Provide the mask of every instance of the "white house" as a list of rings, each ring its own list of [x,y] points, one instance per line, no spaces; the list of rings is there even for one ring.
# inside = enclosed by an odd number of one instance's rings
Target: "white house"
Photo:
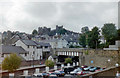
[[[50,46],[46,45],[45,44],[46,44],[48,43],[39,43],[32,40],[19,40],[16,42],[15,43],[16,46],[20,46],[26,50],[27,52],[28,50],[28,53],[26,57],[26,60],[34,60],[32,59],[37,60],[43,59],[43,52],[50,52]],[[45,45],[44,47],[43,44],[44,44]],[[46,47],[48,48],[45,48]]]

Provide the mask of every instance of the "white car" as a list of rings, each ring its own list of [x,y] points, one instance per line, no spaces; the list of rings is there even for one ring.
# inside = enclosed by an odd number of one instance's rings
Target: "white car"
[[[56,73],[52,72],[49,72],[49,78],[57,78],[57,77]]]
[[[76,75],[78,71],[79,72],[83,70],[78,69],[75,69],[75,70],[70,72],[71,75]]]
[[[41,73],[36,73],[38,74],[33,74],[33,77],[38,77],[42,78],[43,76],[43,74]]]
[[[90,71],[88,70],[95,67],[92,66],[88,66],[90,67],[84,68],[84,71]]]

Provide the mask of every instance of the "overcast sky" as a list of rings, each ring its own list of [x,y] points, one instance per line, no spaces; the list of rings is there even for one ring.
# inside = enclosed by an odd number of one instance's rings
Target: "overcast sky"
[[[0,31],[2,32],[8,30],[16,31],[20,31],[24,32],[31,33],[33,29],[38,29],[36,28],[45,26],[54,29],[56,25],[63,25],[65,29],[66,28],[73,31],[78,32],[80,32],[81,27],[87,26],[90,28],[97,26],[100,28],[106,23],[115,23],[117,27],[118,13],[118,7],[117,2],[110,2],[116,0],[106,0],[106,2],[102,1],[99,0],[95,2],[94,0],[89,0],[89,3],[88,0],[84,1],[85,2],[75,0],[74,2],[68,2],[67,0],[60,2],[54,1],[50,2],[46,1],[46,2],[37,1],[25,2],[21,1],[21,2],[17,0],[17,1],[14,0],[10,1],[6,0],[6,2],[1,0],[0,5]]]

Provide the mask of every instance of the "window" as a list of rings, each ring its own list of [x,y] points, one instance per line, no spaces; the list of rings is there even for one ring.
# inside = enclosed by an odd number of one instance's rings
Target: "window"
[[[27,53],[25,53],[25,56],[27,56]]]
[[[33,54],[35,54],[35,51],[33,51]]]
[[[40,46],[40,48],[43,48],[43,46]]]
[[[29,46],[28,47],[29,49]]]
[[[45,48],[48,48],[48,46],[45,46]]]
[[[35,48],[35,46],[32,47]]]
[[[1,57],[4,57],[4,54],[2,54]]]

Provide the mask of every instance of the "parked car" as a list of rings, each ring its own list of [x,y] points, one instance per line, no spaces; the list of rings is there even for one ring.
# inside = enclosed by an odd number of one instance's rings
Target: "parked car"
[[[87,68],[88,66],[87,65],[83,65],[83,66],[80,67],[82,68]]]
[[[42,73],[43,77],[44,78],[48,78],[49,76],[49,74],[47,73]]]
[[[64,71],[57,71],[59,70],[55,71],[56,75],[60,77],[60,76],[64,77],[65,73]]]
[[[72,67],[67,67],[69,68],[64,68],[64,70],[65,74],[69,74],[70,72],[74,70],[74,68]]]
[[[43,78],[43,74],[41,73],[37,73],[32,75],[34,76],[32,77],[38,77]]]
[[[89,71],[91,72],[95,72],[96,70],[100,70],[102,68],[98,67],[93,67],[95,68],[90,68]]]
[[[55,72],[49,72],[49,78],[58,78]]]
[[[30,75],[21,75],[17,78],[32,78],[32,76]]]
[[[85,71],[89,71],[89,69],[94,68],[93,66],[89,66],[89,67],[82,69]]]
[[[76,75],[78,71],[79,72],[83,70],[79,68],[78,68],[76,69],[75,70],[70,72],[71,75]]]
[[[80,71],[76,73],[78,74],[76,75],[85,75],[86,73],[82,71]]]
[[[32,75],[34,76],[32,77],[37,77],[44,78],[48,78],[49,76],[49,74],[47,73],[37,73]]]
[[[101,71],[105,69],[106,68],[101,68],[97,70],[95,71]]]

